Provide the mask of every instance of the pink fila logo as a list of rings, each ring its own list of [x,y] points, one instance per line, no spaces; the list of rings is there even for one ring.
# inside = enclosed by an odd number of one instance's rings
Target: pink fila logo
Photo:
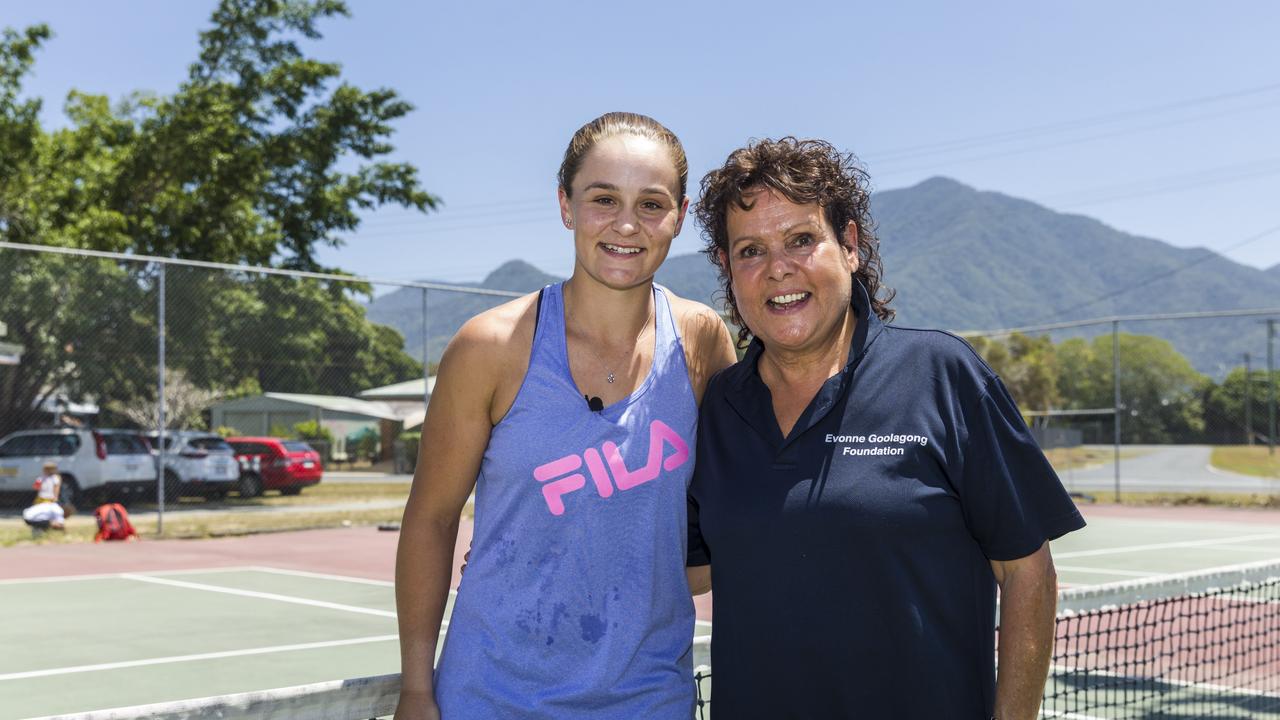
[[[643,467],[633,471],[627,468],[617,445],[610,441],[604,442],[599,450],[593,447],[585,450],[581,455],[572,454],[539,466],[533,470],[534,479],[543,484],[542,492],[551,513],[556,516],[564,515],[565,509],[563,496],[586,487],[586,477],[579,470],[584,463],[600,497],[609,498],[614,492],[614,483],[619,490],[628,490],[658,478],[661,470],[672,471],[684,464],[689,458],[689,446],[674,430],[660,420],[654,420],[650,426],[650,443],[647,461]],[[675,452],[663,458],[664,446],[670,446]]]

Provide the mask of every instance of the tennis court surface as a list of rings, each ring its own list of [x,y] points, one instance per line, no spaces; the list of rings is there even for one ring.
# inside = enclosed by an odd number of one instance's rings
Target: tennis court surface
[[[19,561],[0,563],[0,643],[0,719],[35,717],[224,695],[218,702],[186,702],[164,709],[173,717],[366,718],[389,714],[394,705],[399,663],[391,569],[394,537],[371,529],[355,528],[215,541],[157,541],[131,546],[34,547],[0,550],[0,557]],[[1063,588],[1054,665],[1042,716],[1052,718],[1280,718],[1280,513],[1186,509],[1172,511],[1085,506],[1090,527],[1053,544]],[[695,661],[706,664],[712,616],[701,611]],[[710,676],[704,671],[701,717],[711,717],[714,706]],[[155,717],[161,710],[123,711],[108,717]],[[103,572],[85,573],[83,559],[97,555]],[[33,572],[33,559],[41,560],[48,572]],[[277,548],[268,563],[263,547]]]

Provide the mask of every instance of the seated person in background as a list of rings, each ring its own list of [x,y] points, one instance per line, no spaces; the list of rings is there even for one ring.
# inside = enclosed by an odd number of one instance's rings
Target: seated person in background
[[[23,512],[24,521],[34,527],[47,527],[60,530],[64,530],[65,511],[58,501],[60,496],[62,481],[55,462],[45,462],[42,468],[42,474],[32,486],[37,492],[34,504]]]

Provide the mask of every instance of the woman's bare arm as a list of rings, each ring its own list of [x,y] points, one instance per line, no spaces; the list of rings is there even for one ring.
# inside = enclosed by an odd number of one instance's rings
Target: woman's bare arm
[[[500,340],[493,316],[479,316],[462,327],[443,355],[426,417],[411,491],[406,506],[398,547],[396,569],[396,597],[401,646],[402,686],[396,720],[439,718],[432,689],[433,664],[449,588],[460,515],[475,482],[492,427],[491,408],[501,369],[495,344]]]

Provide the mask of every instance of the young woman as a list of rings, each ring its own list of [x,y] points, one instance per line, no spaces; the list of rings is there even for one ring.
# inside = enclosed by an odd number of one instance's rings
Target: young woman
[[[403,682],[397,718],[690,718],[695,701],[690,662],[694,613],[685,572],[686,490],[693,467],[696,407],[709,376],[735,359],[731,338],[717,313],[654,285],[653,279],[686,215],[687,162],[678,138],[650,117],[611,112],[578,129],[565,154],[558,178],[561,219],[574,236],[575,266],[571,279],[481,314],[463,326],[444,353],[423,433],[419,463],[404,518],[396,565]],[[476,496],[473,547],[437,671],[431,667],[447,596],[460,513],[473,488]]]

